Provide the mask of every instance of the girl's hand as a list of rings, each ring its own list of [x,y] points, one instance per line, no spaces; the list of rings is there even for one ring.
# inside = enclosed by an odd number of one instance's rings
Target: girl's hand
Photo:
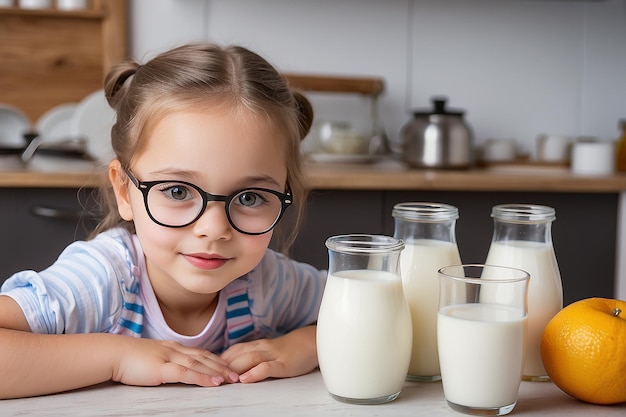
[[[313,325],[295,330],[283,336],[272,339],[264,339],[237,344],[230,347],[222,353],[221,358],[226,361],[229,367],[239,374],[239,381],[243,383],[257,382],[271,377],[282,378],[303,375],[318,367],[315,333],[317,327]]]
[[[183,346],[177,342],[122,337],[123,341],[120,347],[117,365],[113,370],[112,380],[129,385],[152,386],[168,383],[178,383],[193,384],[201,386],[218,386],[225,382],[235,382],[239,381],[239,376],[228,367],[225,361],[217,355],[205,350]]]

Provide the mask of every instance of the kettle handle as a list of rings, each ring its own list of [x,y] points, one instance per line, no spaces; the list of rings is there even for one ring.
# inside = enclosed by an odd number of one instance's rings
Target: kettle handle
[[[432,100],[434,108],[434,114],[446,114],[446,108],[445,110],[447,99],[446,97],[436,97],[432,99]]]

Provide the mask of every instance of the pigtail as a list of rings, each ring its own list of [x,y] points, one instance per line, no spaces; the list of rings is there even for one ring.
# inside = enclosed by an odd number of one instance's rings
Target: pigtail
[[[293,91],[293,95],[296,102],[296,107],[298,112],[298,116],[300,139],[303,140],[309,132],[313,122],[314,115],[314,111],[312,106],[310,102],[305,95],[297,91]]]
[[[109,72],[105,78],[104,85],[105,96],[110,106],[115,109],[123,95],[119,93],[124,87],[128,79],[135,75],[136,72],[141,66],[133,62],[124,62],[114,66]]]

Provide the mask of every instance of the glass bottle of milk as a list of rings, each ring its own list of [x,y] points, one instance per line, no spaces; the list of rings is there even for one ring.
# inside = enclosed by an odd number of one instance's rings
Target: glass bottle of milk
[[[328,277],[321,302],[317,324],[317,346],[320,371],[325,385],[331,396],[339,401],[355,404],[380,404],[394,400],[402,389],[410,360],[412,336],[411,318],[407,302],[404,296],[399,267],[400,253],[404,246],[402,240],[380,235],[351,234],[330,237],[326,242],[329,255]]]
[[[442,267],[461,264],[460,254],[456,243],[455,230],[456,220],[459,216],[457,207],[445,204],[426,202],[406,202],[396,204],[391,212],[395,223],[394,237],[404,240],[405,248],[401,254],[401,272],[404,291],[411,313],[413,328],[413,344],[411,360],[407,376],[408,380],[432,381],[441,379],[440,372],[436,329],[439,294],[438,270]]]
[[[493,207],[491,215],[494,220],[494,230],[491,244],[485,264],[489,264],[513,267],[525,270],[530,274],[528,293],[528,333],[526,351],[526,360],[522,379],[533,381],[544,381],[549,379],[542,363],[540,351],[541,338],[546,324],[563,307],[562,282],[552,242],[551,226],[556,217],[554,209],[546,206],[527,204],[502,204]]]

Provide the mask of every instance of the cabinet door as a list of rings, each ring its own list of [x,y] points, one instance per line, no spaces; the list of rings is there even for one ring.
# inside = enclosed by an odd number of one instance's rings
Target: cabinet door
[[[304,220],[297,238],[289,253],[296,260],[309,263],[321,269],[328,269],[328,254],[325,242],[327,238],[334,235],[358,233],[381,234],[383,230],[382,213],[382,193],[378,191],[320,191],[312,191],[309,197],[309,202]],[[293,213],[287,212],[283,228],[289,228]]]
[[[0,283],[15,272],[27,269],[40,270],[50,265],[67,245],[73,241],[86,238],[95,225],[95,221],[90,217],[89,210],[82,207],[95,207],[92,190],[64,189],[0,189]]]
[[[88,11],[58,11],[54,9],[28,9],[0,7],[0,95],[0,101],[21,109],[33,123],[52,107],[65,103],[78,102],[92,92],[102,88],[103,76],[111,66],[127,57],[126,16],[127,0],[92,0]]]

